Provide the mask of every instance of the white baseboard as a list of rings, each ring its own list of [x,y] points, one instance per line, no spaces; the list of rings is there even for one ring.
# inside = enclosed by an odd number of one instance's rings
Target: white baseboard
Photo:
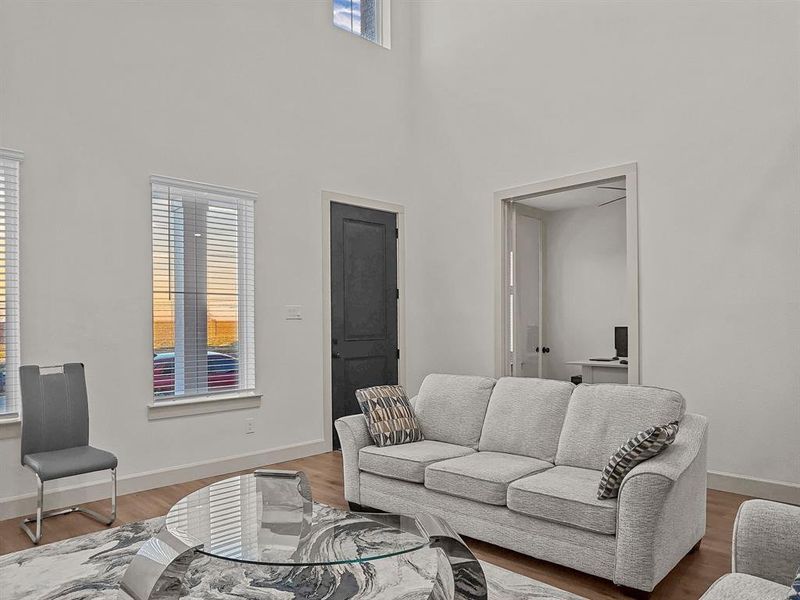
[[[295,459],[322,453],[328,449],[324,440],[320,439],[263,451],[171,467],[118,477],[118,494],[122,495],[248,469]],[[110,494],[110,476],[95,481],[62,488],[48,492],[45,487],[45,499],[46,509],[56,508],[91,502],[108,498]],[[32,513],[36,508],[36,492],[10,497],[0,498],[0,520],[18,517]]]
[[[712,489],[750,496],[781,502],[800,505],[800,484],[795,484],[748,477],[729,473],[708,471],[708,487]]]

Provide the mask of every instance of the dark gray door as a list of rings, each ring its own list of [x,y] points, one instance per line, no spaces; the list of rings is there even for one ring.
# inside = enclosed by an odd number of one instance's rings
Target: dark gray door
[[[397,343],[397,233],[396,214],[338,203],[331,203],[331,287],[332,413],[333,419],[360,412],[354,391],[364,387],[397,383],[399,353]],[[333,448],[340,448],[338,437],[334,426],[333,435]]]

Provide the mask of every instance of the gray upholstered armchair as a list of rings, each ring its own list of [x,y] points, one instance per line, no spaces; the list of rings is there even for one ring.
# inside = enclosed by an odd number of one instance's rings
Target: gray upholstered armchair
[[[795,577],[800,566],[800,507],[763,500],[750,500],[740,506],[734,526],[732,554],[732,572],[717,580],[700,600],[786,600],[790,591],[789,586]]]

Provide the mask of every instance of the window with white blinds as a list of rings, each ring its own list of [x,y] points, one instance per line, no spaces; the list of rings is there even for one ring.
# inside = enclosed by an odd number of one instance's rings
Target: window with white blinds
[[[254,326],[254,209],[255,193],[155,176],[151,178],[152,196],[153,294],[153,385],[155,401],[194,396],[255,390]]]
[[[18,372],[19,366],[19,262],[18,260],[20,168],[22,154],[16,151],[0,149],[0,419],[13,419],[19,417],[20,409]]]

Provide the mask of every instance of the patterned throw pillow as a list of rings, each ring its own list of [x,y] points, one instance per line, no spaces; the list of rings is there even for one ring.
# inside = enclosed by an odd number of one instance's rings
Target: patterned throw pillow
[[[652,427],[635,435],[619,448],[610,459],[608,464],[603,471],[597,495],[598,499],[614,498],[618,496],[620,486],[626,474],[637,464],[654,456],[673,443],[678,432],[678,422],[676,421],[667,425]]]
[[[368,430],[376,445],[382,447],[420,441],[424,439],[421,429],[415,415],[402,386],[396,385],[387,385],[356,390],[356,396],[360,407],[367,421]]]
[[[800,569],[799,569],[796,577],[793,582],[791,586],[791,592],[787,598],[787,600],[800,600]]]

